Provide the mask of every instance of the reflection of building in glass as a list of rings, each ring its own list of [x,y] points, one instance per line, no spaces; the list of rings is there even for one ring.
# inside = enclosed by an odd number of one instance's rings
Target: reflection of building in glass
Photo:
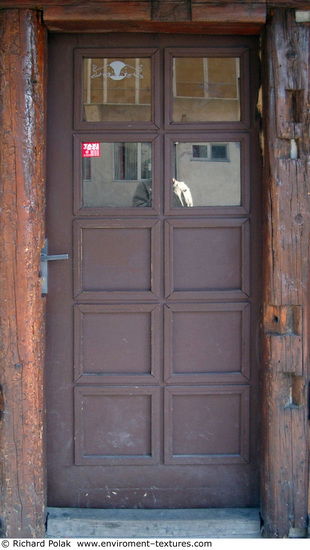
[[[142,120],[146,121],[150,120],[151,112],[151,58],[114,58],[85,58],[83,66],[83,91],[84,119],[89,122],[108,121]]]
[[[87,207],[131,207],[133,198],[138,182],[147,182],[149,188],[151,188],[152,174],[152,151],[150,142],[126,142],[109,143],[100,143],[100,157],[96,157],[89,159],[82,159],[83,161],[83,205]],[[85,160],[90,162],[84,163]]]
[[[151,143],[137,143],[114,143],[114,180],[133,180],[137,181],[149,179],[151,175]]]
[[[175,151],[175,177],[179,180],[185,181],[190,188],[194,206],[236,206],[241,204],[241,180],[240,157],[240,142],[205,142],[201,143],[179,142],[174,143]]]
[[[229,144],[216,143],[212,144],[211,143],[207,145],[195,144],[192,145],[192,160],[196,159],[216,161],[229,161],[229,157],[228,153],[229,149]]]
[[[91,173],[91,158],[82,158],[82,177],[83,181],[90,181],[92,180]]]
[[[240,120],[240,102],[239,93],[240,63],[239,58],[225,57],[173,57],[173,121],[180,122],[223,120]]]

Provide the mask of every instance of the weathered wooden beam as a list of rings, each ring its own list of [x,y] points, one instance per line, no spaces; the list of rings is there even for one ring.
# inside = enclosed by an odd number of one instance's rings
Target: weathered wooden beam
[[[20,7],[29,7],[43,10],[45,24],[50,31],[71,32],[104,32],[112,30],[116,32],[187,32],[184,23],[189,22],[188,32],[209,32],[257,34],[266,20],[266,0],[238,0],[217,2],[213,0],[57,0],[45,0],[38,2],[27,0],[20,0],[13,5]],[[0,0],[0,7],[12,7],[11,1]]]
[[[83,20],[86,29],[89,22],[97,21],[97,23],[108,22],[113,25],[113,21],[140,21],[151,20],[151,4],[148,2],[142,2],[129,0],[125,0],[116,2],[112,1],[85,7],[86,6],[59,6],[47,7],[44,11],[44,19],[47,24],[53,20],[68,22],[73,22]]]
[[[63,6],[45,7],[44,12],[44,21],[48,29],[52,31],[75,32],[104,32],[108,31],[125,32],[191,32],[196,33],[203,32],[220,33],[218,32],[253,34],[258,34],[266,19],[266,8],[264,4],[256,3],[251,5],[232,2],[221,4],[215,3],[202,6],[195,5],[191,11],[188,3],[159,3],[122,1],[124,2],[106,2],[102,4],[85,8],[80,6]]]
[[[307,407],[309,375],[307,368],[309,361],[308,341],[309,323],[309,260],[310,228],[309,203],[310,188],[309,157],[309,92],[310,72],[309,68],[310,28],[296,23],[293,10],[274,9],[266,28],[263,65],[264,73],[265,168],[264,179],[265,184],[264,257],[263,360],[262,387],[263,404],[262,435],[262,516],[264,523],[264,534],[268,537],[284,537],[307,536],[308,464],[308,414]]]
[[[191,21],[191,0],[152,0],[151,5],[151,16],[152,20],[157,21]]]
[[[0,83],[1,93],[0,116],[0,139],[1,145],[0,168],[0,327],[1,333],[0,356],[0,374],[3,412],[1,419],[1,510],[2,537],[40,537],[44,535],[45,513],[45,471],[43,422],[44,418],[43,387],[44,337],[44,303],[41,296],[40,269],[40,253],[44,240],[45,114],[44,104],[45,92],[44,66],[45,62],[45,32],[38,13],[34,11],[13,9],[0,11]]]
[[[192,21],[219,22],[225,18],[227,22],[234,23],[238,22],[264,24],[266,20],[266,4],[259,2],[244,2],[240,3],[235,1],[231,2],[226,2],[214,4],[210,4],[205,2],[192,2]]]
[[[74,6],[86,9],[94,7],[94,6],[111,2],[111,0],[18,0],[13,2],[13,0],[0,0],[0,8],[19,8],[42,9],[48,6]],[[309,0],[234,0],[234,3],[245,4],[249,6],[252,4],[263,4],[270,8],[275,7],[300,8],[300,7],[309,8]],[[213,0],[137,0],[140,4],[163,3],[161,4],[176,3],[181,3],[185,1],[189,3],[193,6],[202,6],[210,4],[218,4],[220,3]],[[223,4],[231,3],[231,0],[221,0],[220,4]],[[114,0],[115,4],[127,1],[125,0]]]
[[[170,20],[173,15],[181,20],[187,20],[191,11],[195,13],[206,13],[210,8],[214,10],[215,8],[223,10],[230,4],[237,4],[246,6],[247,11],[253,11],[254,18],[259,4],[266,10],[275,7],[280,7],[300,9],[309,9],[309,0],[232,0],[222,0],[219,3],[214,0],[114,0],[113,2],[110,0],[20,0],[16,1],[8,0],[0,0],[0,8],[22,8],[43,10],[49,7],[59,8],[64,7],[69,7],[76,8],[77,11],[90,11],[109,5],[115,8],[115,13],[120,11],[118,5],[128,3],[136,4],[135,11],[139,5],[142,12],[149,13],[153,12],[153,19],[159,18],[163,21]]]

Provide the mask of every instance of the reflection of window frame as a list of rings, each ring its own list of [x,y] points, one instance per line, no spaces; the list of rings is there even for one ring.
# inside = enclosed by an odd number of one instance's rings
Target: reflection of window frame
[[[204,93],[199,96],[191,96],[177,95],[176,65],[176,60],[186,56],[174,56],[173,59],[173,98],[191,98],[197,100],[197,101],[205,99],[214,100],[219,100],[223,101],[227,100],[232,101],[239,101],[240,99],[239,87],[240,75],[240,57],[235,57],[229,56],[229,58],[235,59],[236,69],[236,81],[235,85],[236,93],[236,97],[215,97],[210,94],[208,88],[208,59],[211,57],[201,57],[203,64],[203,84],[202,88]]]
[[[192,144],[191,149],[192,147],[191,159],[194,160],[209,160],[209,149],[207,144]],[[195,147],[195,151],[198,153],[203,151],[203,149],[207,151],[207,153],[206,155],[194,153],[194,149]]]
[[[207,162],[230,162],[229,151],[229,143],[215,142],[210,142],[206,143],[191,143],[191,161],[200,162],[198,161]],[[220,146],[225,148],[226,155],[221,158],[216,158],[212,153],[212,147],[216,146]],[[194,147],[203,149],[202,147],[207,149],[207,156],[197,156],[195,152],[195,154],[193,154]],[[197,148],[196,151],[200,151]]]
[[[211,143],[210,146],[210,160],[214,162],[230,162],[229,153],[229,147],[227,143]],[[218,147],[219,146],[225,148],[225,156],[219,158],[214,156],[213,153],[212,148],[217,146]]]
[[[114,142],[113,163],[113,181],[134,181],[138,182],[143,181],[148,181],[150,178],[142,178],[142,145],[147,142]],[[116,156],[116,147],[122,146],[124,147],[126,143],[137,144],[137,149],[136,154],[137,152],[136,165],[136,178],[129,178],[125,177],[116,177],[116,166],[115,162]],[[151,163],[152,161],[152,146],[150,147],[151,157]],[[123,155],[126,154],[126,150],[124,148]],[[121,171],[119,170],[120,173],[117,175],[121,176]],[[150,176],[151,178],[151,170],[150,172]]]
[[[91,170],[91,158],[85,157],[86,158],[82,158],[82,177],[83,181],[92,181]]]

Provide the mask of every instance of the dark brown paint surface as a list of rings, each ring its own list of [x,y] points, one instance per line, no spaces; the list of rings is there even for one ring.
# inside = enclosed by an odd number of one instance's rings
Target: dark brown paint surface
[[[259,244],[259,170],[249,169],[257,165],[257,138],[251,117],[257,79],[256,40],[196,37],[112,36],[50,36],[48,198],[47,226],[50,253],[70,252],[70,261],[50,264],[47,326],[48,330],[47,362],[48,478],[49,504],[53,506],[152,508],[240,506],[256,506],[258,502],[258,376],[256,343],[258,322],[260,248]],[[129,135],[157,141],[153,163],[156,167],[154,208],[148,212],[137,209],[75,209],[81,195],[79,174],[73,154],[74,142],[104,140],[107,130],[101,127],[75,130],[73,123],[73,98],[80,88],[73,76],[73,48],[104,48],[159,48],[159,62],[156,67],[158,126],[132,127],[109,124],[109,135]],[[251,77],[247,60],[243,66],[242,117],[240,122],[199,125],[195,128],[164,123],[165,99],[169,97],[169,88],[165,88],[163,64],[165,47],[203,47],[227,53],[240,46],[250,55]],[[168,191],[172,175],[171,158],[165,149],[163,137],[179,135],[184,140],[221,139],[225,133],[245,144],[242,155],[242,187],[243,207],[173,209]]]

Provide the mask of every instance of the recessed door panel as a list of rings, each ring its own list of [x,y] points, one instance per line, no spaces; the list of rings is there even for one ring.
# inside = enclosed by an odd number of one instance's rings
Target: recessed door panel
[[[249,389],[245,386],[210,386],[203,388],[194,386],[190,388],[178,387],[167,388],[166,393],[167,404],[166,409],[167,420],[166,441],[166,464],[233,464],[248,461],[249,437],[249,426],[248,421]]]
[[[123,387],[117,388],[113,387],[98,389],[94,387],[81,386],[75,389],[75,419],[76,423],[75,446],[75,465],[85,464],[96,465],[112,465],[122,463],[133,465],[154,462],[158,456],[158,436],[156,432],[158,424],[158,389],[145,387],[140,389]]]
[[[74,307],[74,352],[75,380],[84,384],[93,382],[95,376],[97,385],[114,382],[118,380],[130,382],[134,379],[148,383],[158,379],[159,369],[159,355],[160,333],[159,307],[155,305],[88,305],[80,304]]]
[[[176,383],[193,384],[204,382],[244,382],[250,378],[250,305],[242,303],[215,303],[213,304],[171,304],[165,307],[165,352],[166,380],[172,384]]]
[[[75,297],[86,298],[95,300],[106,297],[108,299],[119,294],[129,297],[139,295],[143,298],[148,298],[158,294],[158,270],[153,269],[159,250],[158,234],[159,228],[157,221],[126,220],[96,221],[83,220],[74,222],[75,268]]]
[[[172,298],[192,298],[196,295],[200,298],[206,298],[214,296],[221,298],[241,298],[249,295],[249,272],[247,268],[249,253],[249,222],[245,220],[226,219],[218,220],[175,220],[166,222],[166,239],[168,255],[166,259],[166,294]]]

